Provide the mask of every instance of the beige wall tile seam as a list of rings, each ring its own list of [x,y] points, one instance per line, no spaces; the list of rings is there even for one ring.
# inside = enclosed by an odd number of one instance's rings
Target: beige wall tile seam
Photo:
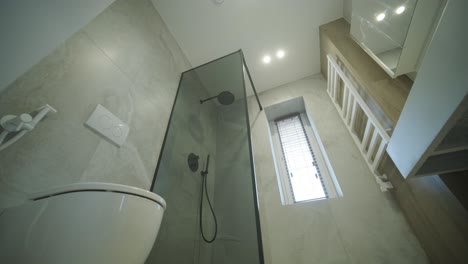
[[[95,39],[90,36],[85,30],[81,29],[79,32],[86,36],[90,41],[92,45],[96,47],[99,51],[103,53],[103,54],[128,80],[132,83],[132,87],[131,91],[134,92],[136,78],[134,79],[129,76],[116,61],[115,61],[107,54],[105,50],[101,48],[99,44],[97,43]],[[140,69],[143,62],[141,62],[138,68]]]
[[[346,245],[343,238],[342,234],[341,229],[338,225],[336,221],[336,217],[335,214],[330,205],[331,204],[327,202],[327,206],[329,210],[332,215],[332,220],[334,224],[336,227],[339,238],[341,242],[342,247],[347,256],[348,260],[349,263],[353,262],[352,261],[351,255],[349,254],[349,250]],[[334,198],[337,199],[342,199],[340,198]]]

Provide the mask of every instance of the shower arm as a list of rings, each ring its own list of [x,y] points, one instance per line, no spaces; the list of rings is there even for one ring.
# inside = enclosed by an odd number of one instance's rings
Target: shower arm
[[[200,104],[202,104],[207,101],[209,101],[218,97],[220,95],[215,95],[217,96],[213,96],[206,99],[200,100]]]

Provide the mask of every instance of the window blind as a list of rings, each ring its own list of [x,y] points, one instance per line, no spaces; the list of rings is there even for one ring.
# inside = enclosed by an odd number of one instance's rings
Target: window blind
[[[285,164],[287,174],[292,192],[294,202],[327,198],[327,195],[317,162],[299,114],[291,116],[275,121],[278,130],[282,153],[282,158]]]

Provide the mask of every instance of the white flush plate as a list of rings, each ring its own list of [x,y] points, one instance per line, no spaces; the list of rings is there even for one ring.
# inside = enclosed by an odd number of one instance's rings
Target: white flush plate
[[[91,129],[120,147],[124,144],[129,132],[129,126],[122,121],[101,105],[99,103],[96,108],[84,125]]]

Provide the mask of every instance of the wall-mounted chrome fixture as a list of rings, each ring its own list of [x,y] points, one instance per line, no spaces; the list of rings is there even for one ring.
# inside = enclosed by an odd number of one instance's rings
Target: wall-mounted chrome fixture
[[[15,115],[7,115],[3,116],[0,120],[0,125],[3,129],[0,135],[0,152],[17,141],[22,137],[28,132],[34,129],[37,124],[50,112],[56,113],[57,112],[54,108],[47,104],[39,108],[32,112],[35,113],[34,118],[29,114],[24,113],[17,116]]]

